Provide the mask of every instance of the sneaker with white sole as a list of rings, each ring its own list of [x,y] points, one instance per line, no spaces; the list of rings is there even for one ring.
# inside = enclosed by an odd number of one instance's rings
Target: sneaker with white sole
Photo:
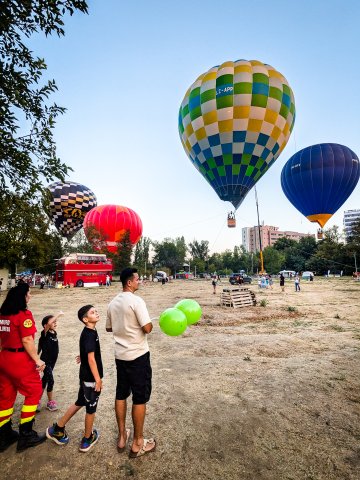
[[[46,407],[49,411],[56,411],[58,410],[58,406],[56,401],[52,400],[50,401],[48,401]]]
[[[90,437],[90,438],[83,437],[80,444],[79,451],[84,452],[86,452],[92,448],[97,442],[99,438],[99,435],[96,429],[94,429]]]
[[[54,423],[53,426],[47,428],[46,433],[46,437],[51,440],[55,442],[57,444],[63,446],[69,443],[69,438],[67,434],[65,428],[63,431],[59,430],[56,423]]]

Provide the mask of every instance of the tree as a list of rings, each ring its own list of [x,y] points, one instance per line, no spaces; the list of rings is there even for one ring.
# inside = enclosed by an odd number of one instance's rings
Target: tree
[[[128,229],[123,236],[120,242],[117,243],[117,253],[108,253],[108,255],[112,260],[115,272],[121,272],[125,268],[131,266],[131,259],[132,255],[133,247],[130,240],[130,232]]]
[[[314,237],[308,236],[300,239],[299,242],[285,237],[278,239],[273,246],[276,250],[284,255],[284,261],[282,264],[282,268],[292,270],[299,272],[306,270],[308,261],[314,254],[317,250],[318,246]],[[266,268],[269,268],[266,263]]]
[[[72,253],[98,253],[97,251],[89,241],[85,235],[83,228],[75,234],[73,238],[65,243],[64,250],[67,254]]]
[[[43,73],[47,68],[44,59],[35,56],[23,42],[35,33],[42,32],[47,36],[54,33],[60,36],[64,35],[64,25],[63,18],[67,13],[71,15],[77,10],[87,14],[87,2],[79,0],[54,0],[45,2],[41,0],[24,1],[10,0],[2,0],[0,12],[0,187],[2,192],[14,191],[32,196],[41,191],[43,182],[49,182],[55,178],[63,180],[70,169],[57,157],[53,133],[56,117],[66,110],[58,105],[48,103],[49,96],[56,91],[57,87],[53,79],[44,84],[40,84]]]
[[[285,261],[285,254],[274,248],[275,247],[268,246],[263,250],[264,263],[267,273],[273,274],[277,274],[281,270],[283,269]]]
[[[347,273],[352,273],[348,270],[352,269],[346,254],[346,248],[344,244],[340,242],[340,236],[338,233],[338,228],[336,226],[325,232],[325,238],[319,244],[316,252],[306,263],[308,270],[315,271],[319,274],[327,274],[329,269],[333,274],[335,271]]]
[[[273,247],[278,250],[281,251],[283,251],[296,245],[296,241],[292,239],[290,239],[286,237],[281,237],[274,243]]]
[[[199,258],[194,258],[191,263],[191,267],[194,272],[196,271],[197,274],[206,271],[206,263],[202,260]]]
[[[353,271],[358,270],[359,272],[360,258],[360,220],[354,225],[352,227],[352,231],[350,236],[349,236],[347,244],[345,248],[348,258],[348,262],[350,265],[354,265]]]
[[[150,247],[152,243],[149,237],[142,237],[136,245],[134,252],[134,265],[142,272],[146,273],[146,268],[149,263],[149,259]]]
[[[193,240],[195,241],[189,243],[189,251],[193,259],[199,259],[205,262],[207,261],[209,254],[209,241],[205,240],[201,240],[199,243],[197,240]]]
[[[54,267],[54,258],[59,258],[62,254],[61,239],[58,234],[49,230],[49,221],[42,208],[41,204],[29,201],[28,199],[12,193],[6,194],[3,192],[0,196],[0,203],[2,207],[0,210],[0,264],[9,266],[12,273],[15,273],[17,264],[29,268],[50,272]]]
[[[154,242],[154,250],[155,254],[153,260],[154,266],[159,267],[166,267],[172,270],[173,274],[178,269],[182,267],[184,263],[187,249],[185,242],[184,237],[179,237],[174,240],[167,237],[163,242]]]

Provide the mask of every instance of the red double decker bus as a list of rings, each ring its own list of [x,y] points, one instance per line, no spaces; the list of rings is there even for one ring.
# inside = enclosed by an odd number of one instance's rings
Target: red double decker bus
[[[106,281],[106,276],[109,275],[111,281],[112,279],[113,266],[111,260],[107,258],[105,254],[72,253],[58,260],[56,267],[56,282],[65,286],[72,286],[82,287],[87,284],[97,285],[105,285]]]

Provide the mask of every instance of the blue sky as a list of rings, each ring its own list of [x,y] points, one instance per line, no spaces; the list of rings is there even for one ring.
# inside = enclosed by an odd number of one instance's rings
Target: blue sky
[[[237,212],[237,229],[227,229],[226,214],[231,208],[230,204],[221,201],[209,185],[191,164],[181,144],[177,128],[178,108],[187,89],[199,75],[213,66],[228,60],[255,59],[270,64],[285,76],[294,91],[297,115],[293,132],[285,149],[268,172],[257,183],[261,221],[281,229],[315,233],[318,227],[305,219],[288,201],[281,190],[280,175],[285,162],[297,151],[315,143],[334,142],[348,146],[360,157],[360,101],[359,76],[360,44],[358,34],[360,15],[360,1],[317,0],[296,2],[289,0],[230,0],[226,2],[186,0],[175,2],[165,0],[124,2],[117,0],[89,0],[89,15],[77,14],[65,20],[65,38],[34,36],[30,45],[36,54],[45,58],[49,77],[55,79],[59,89],[52,99],[69,110],[57,122],[55,134],[59,157],[74,169],[70,178],[89,187],[95,192],[99,204],[113,203],[130,207],[141,216],[144,227],[143,234],[154,240],[184,235],[187,240],[209,240],[211,251],[220,251],[241,244],[241,227],[254,225],[257,221],[254,192],[250,192]],[[343,210],[360,208],[360,184],[326,226],[342,225]]]

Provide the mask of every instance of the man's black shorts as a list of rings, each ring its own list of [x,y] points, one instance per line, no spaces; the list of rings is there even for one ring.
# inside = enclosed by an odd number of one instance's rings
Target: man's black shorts
[[[127,361],[116,359],[117,377],[116,400],[126,400],[132,392],[132,404],[144,404],[148,402],[150,398],[152,386],[151,382],[152,376],[152,371],[150,363],[150,352],[147,353],[135,359],[136,360]]]
[[[95,382],[87,382],[81,381],[77,399],[75,403],[76,406],[86,406],[86,413],[91,414],[95,413],[96,411],[99,398],[101,392],[95,391]]]

